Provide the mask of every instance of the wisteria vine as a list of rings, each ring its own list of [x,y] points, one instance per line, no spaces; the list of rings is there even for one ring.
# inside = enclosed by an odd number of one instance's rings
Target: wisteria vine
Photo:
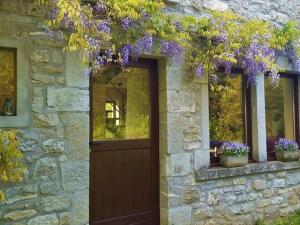
[[[234,67],[242,68],[251,85],[255,85],[257,74],[269,72],[271,82],[276,84],[279,77],[280,68],[277,63],[278,54],[287,56],[294,66],[294,70],[300,72],[300,60],[298,54],[297,41],[300,37],[296,22],[289,21],[281,28],[277,28],[270,23],[258,20],[248,20],[229,11],[225,12],[209,12],[210,16],[198,18],[191,16],[180,16],[164,13],[164,4],[159,0],[152,1],[146,0],[138,0],[134,1],[128,0],[121,1],[113,0],[95,0],[91,1],[73,0],[35,0],[43,9],[43,15],[47,20],[48,33],[53,38],[67,42],[67,48],[71,50],[83,50],[89,54],[83,54],[84,61],[89,62],[91,66],[89,70],[101,70],[105,64],[118,64],[125,66],[132,61],[136,60],[144,54],[163,55],[170,59],[179,61],[183,60],[187,70],[200,77],[207,73],[212,81],[217,79],[216,73],[222,66],[226,74],[230,74]]]

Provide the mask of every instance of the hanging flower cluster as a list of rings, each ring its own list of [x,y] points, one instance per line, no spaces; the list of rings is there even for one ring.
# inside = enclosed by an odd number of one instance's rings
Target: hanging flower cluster
[[[296,23],[288,21],[283,28],[276,28],[270,23],[258,20],[248,20],[231,12],[219,12],[209,11],[210,16],[198,18],[191,16],[181,16],[164,13],[164,3],[160,0],[122,0],[95,0],[91,1],[71,0],[36,0],[44,9],[43,14],[47,19],[47,26],[49,30],[49,35],[57,39],[66,41],[68,50],[82,50],[88,52],[88,57],[84,56],[84,62],[90,62],[93,70],[99,70],[105,65],[115,63],[123,66],[145,54],[161,54],[178,61],[185,60],[186,69],[193,72],[198,78],[207,73],[215,79],[215,75],[220,67],[224,68],[225,74],[230,74],[233,67],[238,67],[244,70],[250,84],[255,85],[257,74],[269,72],[271,81],[276,84],[280,68],[275,61],[278,54],[287,55],[294,64],[296,70],[300,72],[300,60],[297,55],[296,40],[300,38]]]

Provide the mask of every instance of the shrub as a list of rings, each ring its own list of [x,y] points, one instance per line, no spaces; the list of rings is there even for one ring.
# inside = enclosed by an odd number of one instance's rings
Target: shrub
[[[16,135],[16,131],[12,130],[0,130],[0,183],[16,183],[21,182],[25,172],[25,167],[21,160],[23,158],[23,154],[20,150],[20,144],[18,140]],[[3,191],[0,190],[0,202],[5,200],[5,196],[3,192]]]

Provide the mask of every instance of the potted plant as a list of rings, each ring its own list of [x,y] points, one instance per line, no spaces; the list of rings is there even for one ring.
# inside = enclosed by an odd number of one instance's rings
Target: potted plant
[[[299,160],[300,156],[299,146],[298,146],[297,142],[284,138],[280,138],[278,142],[275,143],[275,145],[276,157],[278,161],[286,162],[291,161],[295,161]]]
[[[221,151],[220,158],[220,162],[221,166],[229,168],[234,167],[238,167],[245,166],[248,162],[248,158],[249,146],[248,146],[245,144],[237,142],[224,142],[221,147],[220,149]]]

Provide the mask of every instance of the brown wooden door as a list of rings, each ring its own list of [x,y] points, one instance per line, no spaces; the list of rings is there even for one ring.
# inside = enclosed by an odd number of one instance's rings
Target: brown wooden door
[[[90,161],[91,165],[90,190],[90,224],[105,225],[159,225],[159,161],[158,138],[158,78],[156,61],[150,60],[139,60],[138,62],[123,69],[118,67],[105,68],[100,74],[93,74],[91,81],[91,150]]]

